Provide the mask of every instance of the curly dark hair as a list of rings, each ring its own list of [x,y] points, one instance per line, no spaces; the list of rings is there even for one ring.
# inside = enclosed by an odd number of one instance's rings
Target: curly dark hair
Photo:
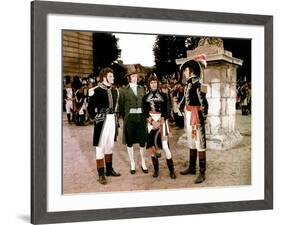
[[[148,74],[147,86],[149,90],[150,88],[151,90],[150,86],[150,82],[153,81],[157,81],[157,88],[159,88],[159,81],[156,74],[155,73],[152,73]]]
[[[103,79],[105,76],[106,78],[108,73],[113,73],[113,70],[111,68],[107,67],[102,69],[101,70],[99,74],[100,81],[103,81]]]

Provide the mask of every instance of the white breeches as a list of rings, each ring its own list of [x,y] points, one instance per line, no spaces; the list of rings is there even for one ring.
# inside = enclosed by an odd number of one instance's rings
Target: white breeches
[[[199,151],[204,151],[207,149],[202,149],[200,146],[200,133],[197,128],[196,131],[196,137],[192,137],[192,126],[190,125],[191,113],[190,111],[185,110],[185,123],[184,121],[185,130],[187,134],[187,147],[191,149],[197,149]]]
[[[168,159],[172,158],[170,148],[169,150],[168,143],[168,139],[167,135],[170,133],[168,124],[168,120],[164,120],[166,121],[162,124],[162,132],[164,136],[161,137],[162,143],[162,148],[165,153],[166,157],[166,159]],[[153,126],[149,123],[147,124],[148,130],[149,133],[153,128]]]
[[[167,138],[165,135],[163,138],[162,136],[162,148],[165,153],[166,159],[171,159],[172,158],[170,148],[169,150]]]
[[[113,114],[107,114],[103,126],[100,136],[99,143],[97,147],[96,148],[96,159],[102,159],[104,158],[104,154],[112,154],[113,150],[115,134],[115,128],[116,124],[115,121],[115,115]]]
[[[73,109],[73,104],[72,100],[66,100],[66,101],[65,105],[67,114],[70,114],[72,109]]]

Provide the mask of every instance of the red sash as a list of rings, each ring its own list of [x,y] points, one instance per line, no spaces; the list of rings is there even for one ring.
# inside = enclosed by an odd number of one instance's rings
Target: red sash
[[[200,106],[194,106],[186,105],[186,110],[191,112],[190,125],[191,127],[192,125],[192,137],[195,138],[196,136],[197,126],[200,125],[200,121],[198,111],[202,110],[202,107]]]

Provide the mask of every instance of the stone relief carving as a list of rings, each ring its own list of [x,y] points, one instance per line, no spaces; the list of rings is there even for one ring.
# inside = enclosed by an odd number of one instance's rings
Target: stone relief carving
[[[198,43],[198,47],[201,46],[211,45],[216,46],[222,48],[224,48],[223,44],[223,40],[220,38],[208,37],[204,37],[200,39]]]

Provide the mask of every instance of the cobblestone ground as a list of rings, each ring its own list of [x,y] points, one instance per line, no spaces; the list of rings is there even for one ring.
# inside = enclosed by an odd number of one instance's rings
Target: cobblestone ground
[[[225,151],[207,150],[207,160],[206,181],[200,184],[194,184],[195,175],[182,176],[178,173],[185,168],[189,157],[187,149],[183,146],[177,144],[177,140],[184,131],[175,127],[171,126],[173,136],[170,140],[170,146],[175,166],[177,178],[174,180],[169,177],[169,173],[164,155],[160,158],[160,174],[158,178],[152,178],[153,169],[150,157],[147,158],[147,166],[150,173],[144,174],[140,167],[139,147],[135,145],[136,174],[130,175],[130,168],[126,148],[121,142],[122,135],[119,135],[118,140],[115,144],[113,156],[113,166],[115,170],[121,173],[121,177],[107,177],[108,185],[102,185],[97,182],[97,174],[95,156],[95,150],[92,144],[92,135],[93,125],[79,126],[72,124],[68,124],[65,113],[63,117],[63,190],[64,194],[79,193],[122,191],[147,190],[158,189],[170,189],[204,187],[230,186],[241,185],[251,185],[251,116],[242,116],[240,111],[237,111],[236,122],[237,127],[244,138],[241,143],[233,148]],[[120,128],[119,134],[123,133]]]

